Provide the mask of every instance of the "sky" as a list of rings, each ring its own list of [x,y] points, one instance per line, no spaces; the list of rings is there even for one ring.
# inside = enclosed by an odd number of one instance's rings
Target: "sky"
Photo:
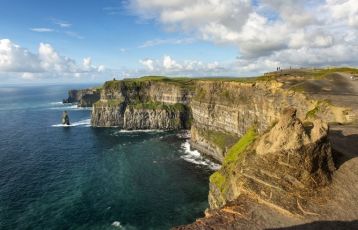
[[[147,75],[186,76],[256,76],[280,67],[358,66],[358,0],[352,0],[124,0],[0,0],[0,83],[67,82],[99,82],[114,78],[137,77]]]

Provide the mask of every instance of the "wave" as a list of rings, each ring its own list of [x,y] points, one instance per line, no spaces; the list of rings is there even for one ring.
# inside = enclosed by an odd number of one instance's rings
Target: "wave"
[[[183,139],[188,139],[192,136],[191,135],[190,131],[184,131],[177,134],[177,136],[178,138]]]
[[[70,125],[58,124],[52,125],[52,127],[73,127],[80,126],[89,127],[91,126],[90,121],[90,119],[86,119],[84,120],[83,120],[71,123]]]
[[[63,105],[63,102],[61,101],[59,102],[50,102],[51,105]]]
[[[221,166],[222,165],[217,164],[202,156],[202,154],[197,150],[191,150],[189,141],[188,140],[182,144],[181,147],[185,154],[181,156],[181,158],[188,162],[199,165],[203,165],[208,167],[213,170],[219,170]]]
[[[92,110],[92,108],[90,107],[79,107],[76,105],[71,105],[67,106],[61,106],[49,108],[52,110]]]
[[[157,132],[155,133],[165,132],[165,130],[153,129],[141,129],[137,130],[120,130],[116,132],[121,133],[146,133]]]

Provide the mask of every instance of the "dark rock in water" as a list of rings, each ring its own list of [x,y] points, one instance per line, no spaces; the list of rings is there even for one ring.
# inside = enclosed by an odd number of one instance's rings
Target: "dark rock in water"
[[[65,125],[70,125],[70,122],[69,117],[67,111],[64,111],[62,118],[62,124]]]

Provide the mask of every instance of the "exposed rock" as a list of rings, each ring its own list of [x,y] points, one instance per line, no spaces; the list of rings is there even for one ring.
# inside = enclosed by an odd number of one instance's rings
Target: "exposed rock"
[[[110,127],[115,126],[124,129],[154,129],[175,130],[189,128],[190,118],[190,113],[187,105],[191,96],[190,91],[182,85],[168,82],[170,83],[154,80],[143,81],[129,80],[113,81],[106,82],[101,93],[101,99],[93,107],[91,122],[92,126],[103,127]]]
[[[219,183],[211,178],[209,198],[211,208],[218,208],[224,205],[228,201],[232,201],[236,199],[243,193],[251,194],[260,199],[271,204],[271,205],[291,213],[302,213],[297,204],[297,200],[301,200],[315,188],[327,185],[331,179],[331,175],[334,170],[334,165],[331,151],[331,147],[327,137],[328,133],[327,125],[322,122],[317,121],[311,130],[306,130],[301,121],[296,118],[296,110],[292,109],[286,109],[277,124],[269,131],[256,140],[255,144],[247,148],[236,161],[228,162],[224,162],[222,169],[216,173],[222,176],[223,182]]]
[[[211,209],[206,211],[206,217],[191,225],[178,227],[178,229],[223,229],[257,229],[288,226],[306,222],[302,217],[313,220],[322,218],[330,207],[325,207],[324,203],[330,198],[325,191],[331,183],[333,173],[335,169],[332,157],[331,148],[328,138],[328,128],[327,124],[319,120],[315,122],[311,129],[307,129],[296,116],[296,110],[291,108],[285,110],[278,122],[267,132],[258,137],[255,142],[246,146],[244,151],[238,153],[236,158],[228,154],[229,159],[225,158],[222,168],[211,176],[210,181],[209,203]]]
[[[200,130],[206,131],[210,130],[225,133],[230,133],[239,137],[243,135],[249,128],[255,125],[260,134],[278,120],[281,113],[282,108],[293,106],[297,109],[297,117],[306,121],[313,121],[317,118],[323,119],[326,123],[341,122],[350,122],[348,115],[345,115],[347,109],[336,107],[323,100],[317,101],[311,100],[301,93],[287,90],[282,88],[283,84],[273,81],[256,81],[255,83],[222,81],[197,81],[195,84],[195,92],[190,104],[193,118],[193,124],[195,135],[192,135],[192,142],[201,149],[210,149],[213,157],[221,161],[226,152],[221,149],[201,134]]]
[[[62,124],[65,125],[70,125],[70,121],[67,111],[64,111],[63,113],[62,120]]]
[[[125,105],[124,103],[118,103],[109,105],[108,103],[98,103],[97,101],[97,103],[93,105],[93,108],[91,118],[91,125],[95,127],[123,127],[124,121],[123,122],[124,117]]]
[[[128,130],[149,129],[173,130],[177,130],[185,128],[185,120],[181,117],[185,116],[181,111],[177,110],[155,109],[143,109],[127,108],[124,114],[124,121],[123,128]]]
[[[81,107],[90,107],[100,99],[100,89],[84,89],[80,90],[70,90],[68,91],[68,95],[69,95],[67,99],[63,99],[63,103],[78,103],[78,106]]]

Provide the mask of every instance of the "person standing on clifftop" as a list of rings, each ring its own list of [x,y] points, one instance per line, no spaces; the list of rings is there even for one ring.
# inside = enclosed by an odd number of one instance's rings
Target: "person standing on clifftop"
[[[69,117],[67,111],[64,111],[63,113],[62,120],[62,124],[65,125],[70,125],[70,122]]]

